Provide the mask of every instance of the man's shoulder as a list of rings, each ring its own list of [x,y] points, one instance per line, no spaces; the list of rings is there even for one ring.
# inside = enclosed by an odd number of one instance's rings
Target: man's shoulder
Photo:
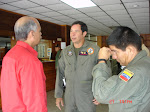
[[[28,50],[23,47],[16,45],[11,49],[9,50],[5,56],[6,57],[7,57],[11,58],[15,60],[23,60],[21,59],[25,60],[28,59],[26,60],[30,60],[32,55],[31,54]]]
[[[87,49],[93,49],[95,53],[99,53],[98,52],[100,48],[100,47],[95,44],[91,42],[89,42],[87,47],[89,48]]]
[[[72,45],[68,45],[67,47],[62,50],[62,52],[65,52],[71,49],[72,49]]]
[[[100,47],[94,43],[89,41],[88,40],[88,45],[94,48],[95,49],[100,49]]]
[[[149,70],[150,62],[150,58],[146,56],[144,57],[143,57],[136,61],[135,63],[131,64],[129,65],[131,66],[127,66],[127,70],[128,69],[132,72],[136,74],[140,74],[140,77],[144,77],[145,75],[149,75]]]
[[[23,51],[18,49],[20,48],[16,45],[14,47],[9,50],[5,56],[5,57],[19,58],[21,56],[18,56],[23,54],[19,51]],[[18,57],[16,57],[16,56],[17,56]]]

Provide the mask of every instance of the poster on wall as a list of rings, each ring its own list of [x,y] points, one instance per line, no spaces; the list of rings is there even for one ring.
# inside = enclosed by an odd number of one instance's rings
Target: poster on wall
[[[39,44],[38,47],[38,57],[40,58],[44,58],[45,56],[45,45],[43,44]]]
[[[51,48],[47,48],[47,56],[50,56],[52,51]]]
[[[61,42],[61,49],[67,48],[66,47],[66,42]]]
[[[44,44],[40,47],[42,47],[42,58],[46,57],[45,56],[45,45]]]
[[[49,56],[49,61],[51,58],[52,49],[51,48],[47,48],[47,56]]]

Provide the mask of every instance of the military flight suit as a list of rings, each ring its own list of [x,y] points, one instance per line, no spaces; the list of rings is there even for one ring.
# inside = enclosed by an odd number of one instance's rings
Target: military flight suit
[[[58,61],[61,51],[60,49],[59,52],[58,50],[55,58],[55,68],[57,71],[58,65]]]
[[[56,82],[55,91],[55,97],[58,98],[62,98],[63,96],[63,82],[62,80],[64,76],[66,80],[65,100],[65,112],[78,112],[76,111],[83,112],[94,112],[96,111],[96,107],[93,103],[92,101],[94,98],[93,99],[92,86],[92,80],[93,82],[92,71],[93,67],[97,64],[98,54],[100,48],[92,43],[88,41],[85,41],[79,52],[79,54],[77,57],[75,54],[73,45],[70,45],[63,50],[62,49],[60,60],[59,58],[58,64],[59,64]]]
[[[140,51],[136,56],[120,73],[119,75],[115,75],[111,76],[111,72],[110,67],[109,69],[105,63],[103,63],[97,64],[93,69],[92,73],[93,77],[93,81],[92,90],[95,98],[101,103],[109,104],[109,112],[150,112],[150,58],[147,56],[145,51]]]

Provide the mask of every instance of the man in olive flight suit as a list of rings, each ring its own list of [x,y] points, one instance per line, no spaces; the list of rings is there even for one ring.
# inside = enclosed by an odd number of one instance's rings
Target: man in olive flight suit
[[[58,61],[61,51],[61,49],[59,44],[56,44],[55,47],[56,54],[55,59],[55,68],[57,72],[58,65]]]
[[[92,71],[93,67],[97,64],[98,54],[99,49],[100,49],[97,45],[93,44],[88,41],[84,40],[87,33],[87,28],[86,24],[80,21],[77,21],[72,24],[70,32],[70,36],[73,43],[74,44],[70,45],[63,50],[62,49],[60,60],[59,58],[58,65],[59,63],[56,82],[55,91],[56,102],[56,106],[61,110],[61,106],[64,106],[63,99],[62,100],[63,94],[63,79],[64,77],[66,82],[65,97],[65,112],[95,112],[96,110],[96,105],[99,103],[94,99],[92,91],[92,80],[93,82]]]
[[[93,78],[93,82],[92,89],[94,96],[98,102],[102,103],[109,104],[109,112],[150,112],[150,71],[149,73],[150,67],[150,58],[149,58],[144,50],[141,50],[141,39],[139,35],[131,29],[127,27],[126,27],[121,26],[115,29],[112,34],[108,37],[107,42],[109,46],[109,48],[105,47],[101,48],[99,52],[99,63],[94,67],[92,72]],[[122,66],[127,66],[118,74],[120,75],[115,75],[111,76],[111,72],[110,68],[106,65],[104,60],[108,59],[111,54],[112,58],[117,60]]]

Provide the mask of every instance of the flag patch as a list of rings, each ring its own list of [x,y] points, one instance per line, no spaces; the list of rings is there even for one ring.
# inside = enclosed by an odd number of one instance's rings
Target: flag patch
[[[121,75],[119,77],[126,82],[130,79],[131,79],[131,77],[135,74],[127,69],[125,69]]]

